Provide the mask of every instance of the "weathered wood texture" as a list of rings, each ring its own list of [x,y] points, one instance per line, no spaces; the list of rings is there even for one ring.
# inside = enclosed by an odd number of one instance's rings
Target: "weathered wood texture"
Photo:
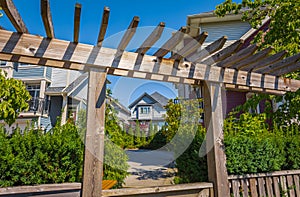
[[[104,40],[108,25],[110,10],[108,7],[104,7],[103,15],[102,17],[102,21],[101,23],[99,32],[97,42],[97,46],[100,47],[102,46],[103,40]]]
[[[102,190],[102,196],[107,197],[112,196],[116,196],[149,197],[170,197],[174,196],[179,197],[211,197],[213,187],[212,183],[194,183],[190,184],[185,184],[165,186],[154,187],[144,188],[130,188],[124,189]],[[65,183],[63,184],[54,184],[34,186],[27,186],[4,188],[0,188],[0,196],[21,197],[29,196],[44,197],[79,197],[80,193],[81,183]]]
[[[223,130],[223,126],[224,114],[222,106],[222,99],[225,95],[225,92],[220,83],[204,82],[203,88],[204,98],[204,115],[205,127],[207,131],[206,138],[207,163],[208,167],[208,175],[209,181],[213,182],[215,190],[214,191],[214,196],[217,197],[229,196],[229,188],[227,171],[226,166],[226,159],[223,141],[224,139]],[[232,183],[234,185],[236,184]]]
[[[100,70],[95,68],[91,68],[89,72],[88,96],[87,117],[87,129],[85,137],[85,147],[84,168],[82,190],[82,197],[100,196],[102,191],[102,180],[103,168],[104,146],[104,142],[105,108],[106,86],[106,70]]]
[[[75,4],[74,19],[74,30],[73,41],[74,43],[78,43],[79,39],[80,22],[81,14],[81,6],[82,8],[81,4],[77,3]]]
[[[41,0],[41,14],[43,22],[47,37],[50,38],[54,38],[54,31],[53,26],[51,13],[49,0]]]
[[[0,0],[0,5],[11,22],[17,31],[17,32],[22,33],[28,33],[28,32],[27,28],[20,15],[12,1],[13,0]]]
[[[247,175],[239,176],[232,175],[228,177],[229,181],[230,191],[231,195],[235,197],[239,196],[246,197],[276,197],[288,196],[291,197],[300,197],[300,190],[299,183],[300,170],[295,170],[293,171],[279,171],[271,173],[263,173]]]
[[[115,61],[117,50],[102,47],[98,47],[84,44],[75,44],[71,42],[54,39],[48,40],[41,37],[32,35],[15,33],[3,30],[0,30],[0,60],[13,61],[50,66],[54,67],[81,70],[87,67],[111,68],[110,74],[135,77],[169,82],[194,84],[195,81],[204,80],[215,82],[222,82],[226,84],[231,84],[249,87],[284,91],[296,91],[300,86],[300,81],[288,79],[284,79],[269,75],[264,75],[257,73],[251,73],[244,71],[239,71],[232,69],[206,65],[202,63],[192,64],[189,62],[182,62],[178,64],[177,68],[174,67],[176,61],[167,59],[158,60],[155,56],[144,55],[139,63],[138,67],[136,66],[138,54],[130,52],[124,52],[119,61]],[[216,53],[217,57],[211,56],[216,59],[222,56],[221,52],[226,52],[227,48]],[[240,42],[235,44],[239,46]]]

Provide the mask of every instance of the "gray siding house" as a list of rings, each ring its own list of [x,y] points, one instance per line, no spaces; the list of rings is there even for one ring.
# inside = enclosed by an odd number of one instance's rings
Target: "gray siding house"
[[[131,115],[130,122],[132,126],[135,126],[136,122],[139,122],[141,128],[145,130],[149,128],[150,122],[154,125],[157,125],[159,129],[160,127],[164,125],[165,121],[166,109],[163,107],[167,105],[169,99],[157,92],[156,92],[152,94],[145,93],[143,94],[129,105],[129,108],[131,112]]]

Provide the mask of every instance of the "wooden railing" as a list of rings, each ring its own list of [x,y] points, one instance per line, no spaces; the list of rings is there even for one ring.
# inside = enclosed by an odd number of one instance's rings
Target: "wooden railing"
[[[192,183],[190,184],[183,184],[164,186],[151,187],[139,188],[128,188],[120,189],[102,190],[102,197],[120,197],[124,196],[129,197],[174,197],[182,196],[187,197],[213,197],[213,183]],[[64,183],[62,184],[52,184],[32,186],[24,186],[16,187],[0,188],[0,197],[26,197],[30,196],[41,197],[79,197],[80,195],[81,183]]]
[[[295,170],[293,171],[278,171],[270,173],[263,173],[247,175],[239,176],[233,175],[229,177],[229,181],[231,196],[238,197],[242,197],[240,196],[247,197],[249,196],[254,197],[295,197],[300,197],[300,170]]]

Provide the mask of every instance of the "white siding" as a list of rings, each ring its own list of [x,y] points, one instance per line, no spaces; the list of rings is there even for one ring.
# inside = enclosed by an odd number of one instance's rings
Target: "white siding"
[[[236,40],[241,38],[245,33],[251,29],[251,27],[247,22],[235,21],[231,21],[229,22],[209,23],[204,24],[200,24],[200,28],[201,32],[205,32],[204,31],[208,32],[208,36],[206,40],[206,42],[211,42],[216,40],[222,37],[223,36],[227,36],[228,38],[228,40]]]
[[[52,80],[51,87],[65,87],[69,85],[72,82],[78,77],[82,74],[78,71],[62,69],[57,68],[53,68],[52,73]]]

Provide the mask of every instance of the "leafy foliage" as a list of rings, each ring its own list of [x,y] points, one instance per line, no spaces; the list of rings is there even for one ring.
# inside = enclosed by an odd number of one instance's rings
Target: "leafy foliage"
[[[50,183],[57,183],[81,181],[83,156],[83,144],[79,137],[76,127],[69,123],[61,127],[55,127],[52,131],[45,134],[39,130],[27,129],[22,132],[17,128],[11,136],[6,134],[4,129],[2,127],[0,134],[0,186],[2,187],[22,185],[28,185]]]
[[[270,17],[270,23],[269,28],[267,33],[260,32],[254,41],[257,43],[261,43],[261,48],[266,48],[272,45],[275,49],[275,53],[284,50],[288,50],[290,55],[300,52],[300,29],[299,31],[300,23],[300,2],[297,0],[244,0],[240,3],[236,3],[231,0],[225,0],[224,2],[216,7],[215,13],[220,16],[223,16],[229,13],[233,13],[238,14],[243,8],[243,17],[242,19],[249,22],[253,28],[257,28],[265,17]]]
[[[6,78],[6,73],[4,73],[0,69],[0,120],[4,120],[8,125],[12,125],[15,121],[21,111],[28,110],[29,106],[27,102],[29,101],[31,97],[24,84],[22,81],[11,78]]]

